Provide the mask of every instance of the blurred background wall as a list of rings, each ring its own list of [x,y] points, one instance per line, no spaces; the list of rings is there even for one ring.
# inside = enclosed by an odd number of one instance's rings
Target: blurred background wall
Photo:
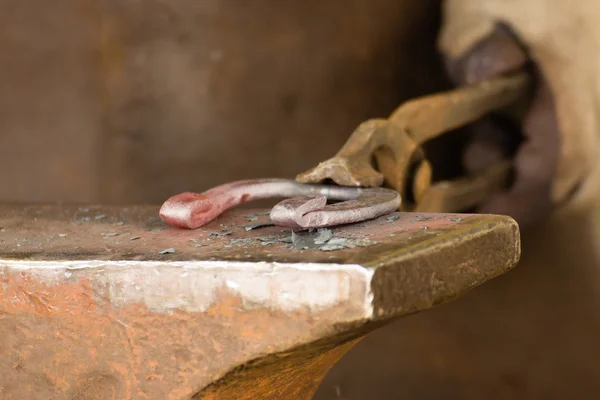
[[[438,17],[438,0],[302,0],[32,0],[0,1],[0,201],[55,202],[159,203],[172,194],[186,190],[200,191],[231,180],[258,177],[289,177],[334,154],[359,122],[371,117],[384,117],[404,99],[439,89],[443,82],[434,48]]]

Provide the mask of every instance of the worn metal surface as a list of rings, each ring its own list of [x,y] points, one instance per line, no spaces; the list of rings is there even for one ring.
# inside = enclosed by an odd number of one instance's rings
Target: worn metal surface
[[[511,268],[519,257],[519,232],[513,220],[505,217],[480,215],[434,215],[397,213],[364,223],[332,229],[327,244],[344,242],[345,246],[313,247],[301,250],[289,241],[291,231],[272,226],[255,227],[268,218],[263,209],[230,211],[201,230],[173,230],[157,218],[158,207],[109,208],[105,207],[0,206],[0,335],[3,339],[0,361],[0,392],[2,399],[191,399],[310,398],[326,370],[361,336],[385,321],[443,303]]]
[[[453,182],[432,183],[431,163],[425,158],[422,146],[426,141],[477,120],[487,113],[507,106],[523,98],[527,93],[529,78],[526,73],[519,73],[512,76],[503,76],[453,90],[411,100],[403,104],[386,119],[373,119],[360,124],[345,144],[334,157],[320,163],[315,167],[298,175],[297,180],[303,183],[315,183],[330,180],[345,186],[380,186],[385,182],[407,199],[410,192],[414,198],[413,206],[404,201],[403,209],[408,210],[435,212],[461,212],[469,209],[505,184],[511,164],[503,163],[484,172],[482,176],[468,177],[457,183]],[[373,158],[377,158],[378,170],[373,167]],[[408,187],[412,173],[415,181]]]

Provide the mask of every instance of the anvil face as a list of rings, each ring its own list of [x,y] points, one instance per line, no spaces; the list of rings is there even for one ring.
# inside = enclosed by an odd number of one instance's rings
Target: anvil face
[[[370,221],[323,230],[295,232],[268,224],[268,210],[238,210],[229,212],[207,226],[196,230],[181,230],[168,227],[157,217],[157,207],[69,207],[47,206],[17,207],[1,206],[0,233],[0,330],[10,362],[0,364],[0,385],[26,396],[28,390],[55,398],[70,398],[93,389],[95,393],[112,393],[114,398],[210,398],[209,393],[229,393],[243,399],[239,392],[243,386],[235,368],[275,354],[301,354],[311,360],[365,334],[380,322],[426,309],[453,298],[514,266],[519,256],[519,232],[513,220],[503,216],[396,213]],[[287,369],[290,379],[310,393],[327,369],[311,367],[315,375],[304,373],[302,380]],[[273,396],[253,398],[285,398],[291,385],[282,385]],[[40,387],[31,384],[41,372],[47,377]],[[271,386],[276,388],[281,379],[273,379]],[[224,376],[228,385],[218,386]]]

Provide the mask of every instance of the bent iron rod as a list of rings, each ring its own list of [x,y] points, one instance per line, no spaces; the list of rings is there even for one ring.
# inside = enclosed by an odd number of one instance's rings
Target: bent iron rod
[[[192,229],[206,225],[227,210],[248,201],[271,198],[282,198],[291,197],[275,205],[270,212],[271,221],[276,225],[293,228],[317,228],[357,222],[375,218],[395,211],[400,207],[401,201],[400,194],[393,190],[382,188],[356,188],[331,185],[315,185],[298,183],[292,180],[278,179],[258,179],[233,182],[215,187],[202,193],[185,192],[169,198],[162,206],[159,213],[163,220],[174,227]],[[327,200],[336,200],[341,202],[327,205]]]

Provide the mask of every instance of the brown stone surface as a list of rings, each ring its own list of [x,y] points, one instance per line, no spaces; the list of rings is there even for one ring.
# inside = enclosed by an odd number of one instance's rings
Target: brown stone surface
[[[370,242],[364,247],[329,251],[292,249],[288,243],[265,243],[255,237],[280,237],[282,228],[264,227],[246,232],[249,217],[264,215],[264,210],[237,210],[227,213],[203,229],[192,231],[171,229],[156,219],[157,207],[119,207],[0,206],[0,234],[0,333],[5,345],[0,348],[0,391],[3,399],[88,399],[132,399],[245,398],[275,399],[292,395],[309,399],[326,370],[361,336],[392,318],[420,311],[447,301],[511,268],[519,257],[519,230],[510,218],[493,216],[398,214],[332,230],[334,236]],[[222,233],[224,228],[232,234],[212,237],[209,232]],[[159,255],[159,251],[174,247],[175,253]],[[263,379],[252,386],[252,379]]]

